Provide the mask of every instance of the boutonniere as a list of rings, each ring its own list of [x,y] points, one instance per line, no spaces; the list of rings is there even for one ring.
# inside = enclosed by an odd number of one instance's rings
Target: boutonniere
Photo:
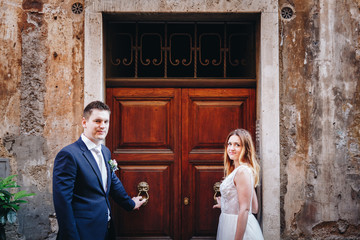
[[[108,162],[112,171],[114,172],[118,170],[118,165],[116,160],[114,159],[110,159]]]

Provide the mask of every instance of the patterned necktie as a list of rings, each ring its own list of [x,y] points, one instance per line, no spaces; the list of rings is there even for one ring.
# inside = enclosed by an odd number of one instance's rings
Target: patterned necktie
[[[103,156],[101,150],[101,146],[99,150],[99,148],[94,148],[94,150],[97,156],[98,160],[98,166],[101,173],[102,181],[104,190],[107,191],[107,172]]]

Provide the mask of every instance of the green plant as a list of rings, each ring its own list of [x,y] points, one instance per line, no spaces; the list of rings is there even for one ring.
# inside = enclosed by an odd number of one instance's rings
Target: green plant
[[[8,189],[21,187],[15,183],[17,182],[12,179],[17,175],[11,175],[5,178],[0,178],[0,240],[5,239],[5,232],[4,227],[7,222],[12,223],[16,222],[16,213],[19,209],[21,203],[27,203],[27,201],[20,199],[22,198],[35,195],[34,193],[28,193],[23,190],[15,193],[11,193]]]

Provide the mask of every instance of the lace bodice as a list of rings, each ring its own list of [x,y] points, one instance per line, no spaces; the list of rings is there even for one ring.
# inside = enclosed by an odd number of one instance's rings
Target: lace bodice
[[[251,170],[248,166],[242,165],[238,167],[230,174],[224,179],[220,186],[221,200],[221,211],[228,214],[233,214],[237,215],[239,212],[239,207],[238,196],[235,184],[234,183],[234,178],[236,174],[236,172],[241,171],[247,171],[250,173],[251,177],[251,186],[253,186],[253,184],[254,178]],[[250,202],[250,209],[249,213],[250,215],[252,211],[251,208],[252,202],[253,190],[252,190]]]

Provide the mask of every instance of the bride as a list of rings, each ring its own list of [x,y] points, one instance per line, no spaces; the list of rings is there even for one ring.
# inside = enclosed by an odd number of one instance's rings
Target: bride
[[[256,158],[254,146],[250,133],[243,129],[237,129],[229,133],[225,141],[224,166],[225,178],[220,186],[221,197],[217,197],[217,203],[213,208],[221,208],[221,214],[219,220],[217,235],[217,240],[263,240],[262,232],[256,219],[252,213],[257,213],[258,209],[258,202],[254,189],[257,185],[259,181],[259,172],[260,168]]]

